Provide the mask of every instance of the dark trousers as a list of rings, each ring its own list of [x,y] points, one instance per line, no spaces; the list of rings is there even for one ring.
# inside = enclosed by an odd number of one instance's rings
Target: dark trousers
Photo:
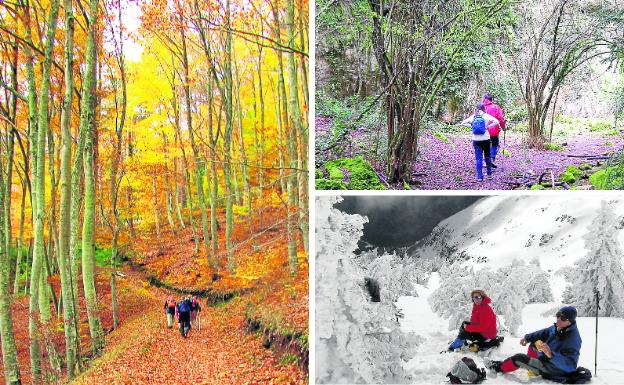
[[[482,334],[473,332],[467,332],[463,327],[459,329],[458,338],[463,339],[461,340],[466,340],[474,342],[481,342],[485,341],[485,339]]]
[[[492,164],[496,159],[497,154],[499,146],[499,136],[492,136],[490,137],[491,143],[491,148],[490,155]]]
[[[484,156],[486,165],[487,175],[491,175],[492,171],[490,153],[490,139],[482,141],[473,141],[473,146],[475,154],[476,166],[477,178],[481,180],[483,179],[483,174],[482,170],[483,164],[483,160]]]
[[[178,320],[180,325],[180,332],[183,337],[186,337],[191,328],[190,319],[190,313],[188,312],[180,312],[178,316]]]

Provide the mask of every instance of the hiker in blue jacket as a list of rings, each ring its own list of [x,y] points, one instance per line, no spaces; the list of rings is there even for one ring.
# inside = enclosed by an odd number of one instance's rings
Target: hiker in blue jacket
[[[482,170],[483,164],[483,158],[485,157],[486,168],[487,172],[487,178],[492,180],[492,168],[490,142],[490,135],[487,131],[499,125],[499,120],[485,112],[485,107],[483,103],[477,103],[475,114],[462,121],[459,125],[467,126],[472,128],[472,138],[475,155],[476,165],[477,181],[483,181],[483,174]]]
[[[507,373],[516,370],[521,367],[541,375],[545,378],[557,382],[564,382],[577,368],[582,341],[576,324],[577,310],[571,306],[564,306],[556,314],[556,323],[552,326],[526,335],[519,343],[523,346],[530,344],[528,354],[517,354],[502,361],[490,361],[485,364],[495,372]]]
[[[177,307],[178,319],[180,326],[180,334],[185,338],[187,337],[189,332],[191,328],[190,318],[190,314],[192,309],[192,303],[190,297],[186,297],[179,302]]]

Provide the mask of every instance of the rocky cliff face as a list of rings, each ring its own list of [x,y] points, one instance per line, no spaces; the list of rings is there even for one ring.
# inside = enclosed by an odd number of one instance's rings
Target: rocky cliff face
[[[379,266],[375,266],[378,278],[371,277],[371,273],[357,262],[354,252],[361,236],[366,217],[344,214],[332,206],[342,199],[338,197],[321,197],[316,200],[316,317],[316,383],[407,383],[409,379],[403,368],[403,363],[411,358],[417,341],[415,337],[406,335],[400,330],[395,306],[390,295],[383,291],[386,274],[379,273]]]

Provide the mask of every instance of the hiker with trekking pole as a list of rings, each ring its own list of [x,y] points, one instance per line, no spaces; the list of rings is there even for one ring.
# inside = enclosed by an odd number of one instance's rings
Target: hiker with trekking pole
[[[166,300],[164,306],[165,312],[167,316],[167,326],[170,330],[173,326],[174,317],[176,313],[176,302],[173,295],[170,295]]]
[[[502,361],[496,361],[484,359],[485,364],[494,374],[512,372],[520,368],[528,369],[531,375],[540,375],[545,379],[562,383],[586,383],[591,377],[591,372],[587,369],[581,367],[577,368],[582,341],[576,324],[577,310],[572,306],[564,306],[556,314],[556,320],[555,324],[547,328],[525,335],[519,343],[523,346],[529,345],[527,354],[519,353]]]
[[[191,305],[191,324],[198,328],[198,324],[201,325],[201,317],[200,319],[201,306],[197,297],[195,294],[192,298]],[[198,329],[201,330],[200,326]]]
[[[493,97],[490,93],[486,93],[483,98],[482,102],[485,108],[485,112],[498,120],[499,124],[488,128],[489,133],[491,142],[490,156],[491,160],[491,165],[494,170],[498,167],[495,163],[499,147],[499,135],[501,130],[506,131],[506,124],[502,108],[493,102]]]
[[[481,102],[476,105],[476,113],[459,123],[459,125],[471,127],[472,131],[472,139],[475,156],[477,180],[479,182],[483,182],[483,158],[485,158],[486,170],[488,179],[492,179],[491,146],[490,134],[487,130],[499,125],[498,119],[485,112],[485,105]]]

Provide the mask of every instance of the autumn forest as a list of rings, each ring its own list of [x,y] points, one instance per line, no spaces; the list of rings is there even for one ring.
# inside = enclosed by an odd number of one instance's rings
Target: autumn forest
[[[308,383],[308,0],[4,0],[0,2],[0,330],[2,357],[0,380],[8,384],[45,383],[111,384],[116,383]],[[184,297],[194,297],[191,332],[182,334]],[[175,300],[179,326],[167,327],[167,298]]]

